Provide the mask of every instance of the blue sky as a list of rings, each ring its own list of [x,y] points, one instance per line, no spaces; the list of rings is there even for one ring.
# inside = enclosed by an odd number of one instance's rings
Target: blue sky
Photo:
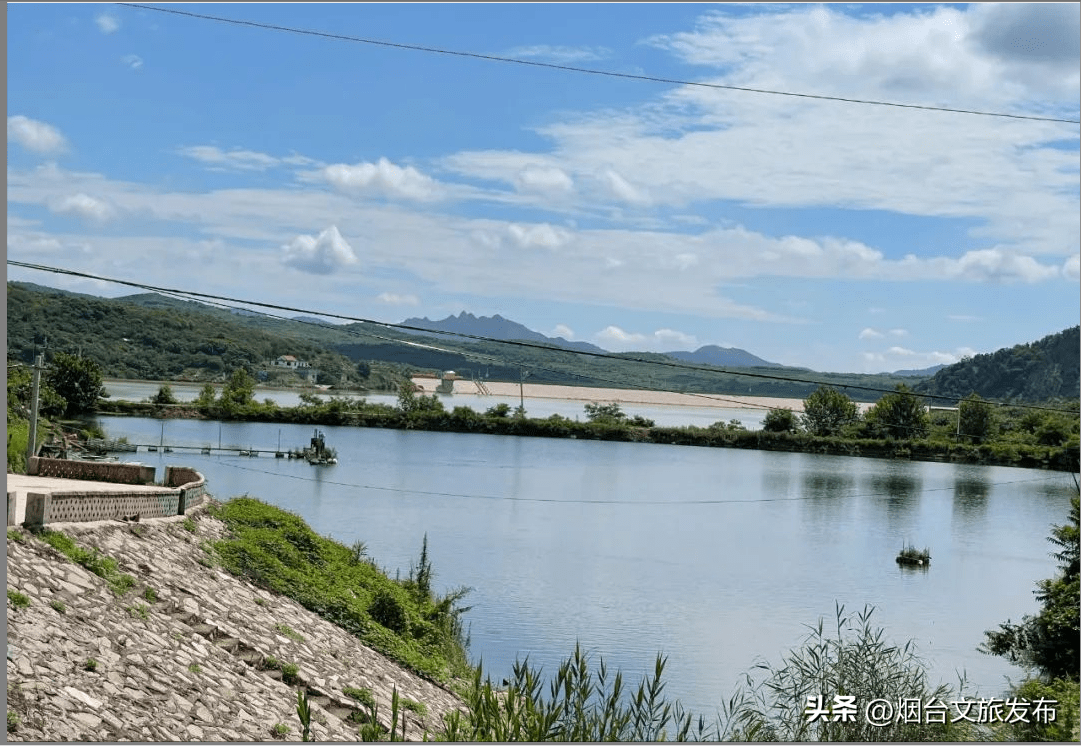
[[[868,106],[595,76],[258,29],[122,6],[16,4],[8,7],[8,258],[131,280],[394,322],[408,317],[498,313],[541,332],[592,342],[612,351],[693,349],[706,344],[741,347],[771,361],[823,370],[869,372],[924,367],[1036,339],[1079,323],[1079,125]],[[742,5],[588,4],[173,5],[173,9],[357,37],[695,82],[1072,119],[1079,118],[1081,16],[1074,5]],[[131,289],[8,267],[8,277],[106,296],[126,295]]]

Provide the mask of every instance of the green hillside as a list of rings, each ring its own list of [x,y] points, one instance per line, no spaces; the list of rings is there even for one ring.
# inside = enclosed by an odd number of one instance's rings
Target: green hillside
[[[1038,403],[1060,398],[1077,399],[1081,393],[1081,327],[1073,327],[1028,344],[1021,344],[992,353],[977,355],[944,368],[914,387],[917,392],[961,399],[974,391],[985,398],[1023,403]]]
[[[233,315],[227,311],[159,296],[142,297],[143,303],[54,292],[10,282],[7,287],[8,359],[26,362],[32,361],[35,337],[46,337],[49,351],[79,353],[99,363],[107,377],[154,380],[224,380],[233,369],[242,367],[254,374],[265,368],[266,362],[288,353],[306,361],[322,372],[320,382],[351,385],[394,386],[403,373],[373,369],[367,377],[358,372],[356,363],[311,339],[314,327],[293,322],[294,330],[259,328],[261,319]]]

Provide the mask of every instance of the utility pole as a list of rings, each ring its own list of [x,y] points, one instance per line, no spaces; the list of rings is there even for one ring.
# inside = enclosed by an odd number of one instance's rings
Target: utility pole
[[[32,397],[32,405],[27,448],[27,466],[29,469],[29,459],[36,454],[36,438],[37,422],[39,410],[39,396],[40,374],[44,364],[43,355],[39,354],[36,359],[33,370]]]
[[[520,369],[520,405],[519,412],[523,417],[525,412],[524,403],[524,378],[529,374],[523,370],[525,369]]]

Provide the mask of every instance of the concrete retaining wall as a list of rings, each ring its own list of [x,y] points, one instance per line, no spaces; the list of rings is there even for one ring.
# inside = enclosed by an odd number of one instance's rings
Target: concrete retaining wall
[[[35,476],[39,476],[112,482],[123,484],[154,484],[156,467],[139,465],[66,460],[40,457],[31,457],[28,463],[27,474]]]
[[[12,526],[16,525],[16,493],[9,491],[7,494],[7,526]]]
[[[183,514],[188,509],[201,503],[206,492],[205,486],[206,482],[204,477],[196,471],[188,467],[166,466],[165,470],[164,485],[170,487],[179,487],[178,514]]]
[[[27,498],[25,522],[29,525],[41,525],[59,522],[83,522],[118,519],[137,515],[141,518],[165,517],[178,515],[180,491],[171,489],[158,492],[124,492],[102,493],[74,492],[28,493]]]

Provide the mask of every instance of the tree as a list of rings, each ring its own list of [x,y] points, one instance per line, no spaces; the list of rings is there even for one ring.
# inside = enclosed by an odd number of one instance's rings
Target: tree
[[[605,404],[604,403],[590,402],[584,405],[587,418],[590,422],[606,424],[620,424],[626,419],[626,415],[622,410],[619,404],[614,402]]]
[[[859,416],[856,404],[847,396],[829,386],[821,386],[804,401],[804,413],[802,417],[802,424],[812,435],[825,436],[837,434],[843,426],[858,421]]]
[[[1044,608],[1034,617],[1026,615],[1019,624],[1002,623],[999,630],[985,632],[987,638],[980,651],[1005,657],[1012,662],[1035,667],[1044,678],[1079,680],[1079,645],[1081,610],[1079,565],[1081,525],[1079,521],[1079,497],[1073,497],[1068,524],[1053,527],[1048,540],[1061,550],[1052,554],[1058,561],[1059,573],[1056,577],[1039,581],[1035,593]]]
[[[410,414],[426,412],[437,413],[445,411],[443,404],[436,394],[432,394],[430,397],[416,393],[417,388],[413,383],[406,381],[399,386],[398,407],[403,414]]]
[[[8,413],[9,423],[12,417],[24,419],[29,417],[32,404],[32,371],[27,368],[9,368],[8,373],[7,387],[8,391]],[[39,415],[47,419],[61,416],[67,408],[67,403],[65,399],[57,394],[47,383],[42,382],[39,386]]]
[[[371,369],[370,364],[364,361],[357,362],[356,368],[359,378],[364,379],[368,379],[371,373]]]
[[[485,416],[500,418],[505,418],[509,416],[510,412],[510,406],[506,403],[500,403],[490,408],[485,412]]]
[[[930,423],[922,397],[913,394],[911,390],[903,384],[898,384],[894,393],[886,394],[866,413],[865,418],[879,433],[891,438],[912,439],[922,438],[927,435]]]
[[[98,400],[104,395],[103,374],[100,365],[90,359],[63,353],[57,353],[46,377],[47,384],[67,403],[63,414],[67,416],[93,411],[97,406]]]
[[[959,428],[961,436],[970,438],[974,442],[978,443],[982,442],[990,435],[995,424],[994,414],[991,405],[974,392],[973,392],[959,403]]]
[[[220,400],[222,411],[228,414],[237,412],[251,404],[253,400],[256,381],[244,368],[236,368],[226,383],[221,393]]]
[[[216,398],[216,392],[214,388],[211,384],[207,383],[203,387],[194,402],[195,406],[201,409],[207,409],[213,406]]]
[[[168,384],[162,384],[159,388],[159,390],[151,400],[153,403],[162,405],[179,403]]]
[[[799,423],[795,414],[789,408],[777,408],[770,409],[763,421],[763,430],[767,432],[797,432]]]

